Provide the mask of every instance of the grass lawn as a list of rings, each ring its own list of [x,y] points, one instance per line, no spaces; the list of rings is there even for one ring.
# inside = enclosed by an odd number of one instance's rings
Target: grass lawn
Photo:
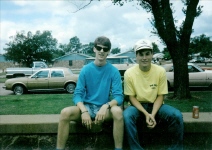
[[[6,83],[4,82],[8,79],[4,78],[0,78],[0,83]]]
[[[8,79],[4,78],[0,78],[0,83],[6,83],[4,82]],[[5,76],[7,74],[5,73],[0,73],[0,76]]]
[[[61,93],[63,94],[28,94],[19,96],[13,95],[1,96],[0,99],[0,104],[1,108],[0,111],[0,115],[14,115],[35,114],[59,114],[62,108],[69,106],[74,105],[72,101],[72,94],[67,94]],[[205,91],[201,92],[191,92],[193,98],[189,100],[172,100],[167,98],[172,94],[170,93],[165,99],[165,103],[173,106],[177,108],[182,112],[192,112],[192,107],[195,105],[199,106],[200,112],[212,112],[212,92],[208,91]]]
[[[0,104],[1,108],[0,111],[0,115],[13,115],[36,114],[59,114],[62,108],[72,105],[74,105],[72,101],[72,95],[70,94],[28,94],[19,96],[13,95],[1,96],[0,99]]]

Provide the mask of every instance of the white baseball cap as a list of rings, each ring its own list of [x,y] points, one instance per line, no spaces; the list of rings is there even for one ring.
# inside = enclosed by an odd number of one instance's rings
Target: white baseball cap
[[[149,49],[153,50],[153,48],[152,43],[148,40],[144,39],[140,39],[142,40],[137,41],[134,46],[134,50],[135,52],[139,50],[145,49]]]

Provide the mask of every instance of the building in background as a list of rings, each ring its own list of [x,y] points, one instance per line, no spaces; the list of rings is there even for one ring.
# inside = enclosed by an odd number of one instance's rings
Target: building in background
[[[52,67],[65,67],[73,69],[81,69],[85,63],[85,59],[91,57],[91,56],[85,54],[79,53],[70,53],[68,54],[67,54],[63,56],[53,59],[53,63]]]

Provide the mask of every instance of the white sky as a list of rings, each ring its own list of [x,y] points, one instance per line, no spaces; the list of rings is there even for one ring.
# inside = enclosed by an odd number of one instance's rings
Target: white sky
[[[160,51],[165,47],[160,43],[159,38],[151,33],[153,27],[151,25],[148,19],[152,16],[140,7],[136,5],[136,2],[131,2],[126,4],[122,7],[116,5],[114,6],[110,0],[95,1],[85,8],[75,13],[72,13],[77,10],[77,6],[83,6],[89,2],[85,0],[80,0],[76,1],[72,0],[0,0],[0,55],[6,52],[2,49],[6,47],[5,43],[7,43],[11,40],[9,37],[16,35],[16,32],[25,31],[26,34],[30,30],[34,35],[37,30],[42,31],[47,30],[52,31],[53,37],[57,39],[59,43],[68,44],[70,38],[77,36],[82,44],[87,44],[94,41],[97,36],[103,35],[109,37],[112,43],[112,48],[120,47],[122,52],[127,50],[132,47],[136,41],[142,38],[147,38],[159,45]],[[200,5],[203,5],[203,13],[199,17],[195,19],[193,27],[194,31],[191,36],[193,37],[203,34],[210,37],[212,36],[211,24],[212,20],[212,10],[211,8],[212,0],[200,0]],[[182,11],[182,6],[181,0],[173,0],[175,11],[174,16],[178,23],[180,24],[184,18]]]

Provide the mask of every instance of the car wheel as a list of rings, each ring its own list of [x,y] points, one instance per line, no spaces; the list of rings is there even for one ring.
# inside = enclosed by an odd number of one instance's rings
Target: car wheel
[[[65,86],[67,87],[65,88],[67,92],[73,94],[76,86],[75,85],[74,83],[69,83]]]
[[[15,85],[15,86],[13,90],[14,94],[16,95],[20,95],[24,94],[25,90],[23,86],[21,85]]]

